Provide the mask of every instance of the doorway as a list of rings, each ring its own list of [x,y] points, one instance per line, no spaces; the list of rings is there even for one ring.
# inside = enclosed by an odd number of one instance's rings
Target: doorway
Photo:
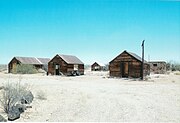
[[[55,75],[60,75],[60,66],[61,65],[57,64],[55,66]]]
[[[124,77],[128,77],[129,75],[129,63],[127,62],[121,62],[121,69],[120,67],[121,71],[121,76]]]

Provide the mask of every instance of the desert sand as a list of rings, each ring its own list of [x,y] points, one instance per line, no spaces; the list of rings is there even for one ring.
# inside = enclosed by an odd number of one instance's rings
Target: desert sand
[[[1,86],[9,81],[10,82],[18,82],[21,77],[21,84],[27,84],[35,97],[32,104],[32,108],[27,109],[24,113],[21,114],[21,118],[15,121],[22,122],[44,122],[48,121],[50,122],[54,121],[59,122],[68,121],[70,122],[75,121],[79,122],[81,121],[85,122],[90,121],[105,121],[134,122],[180,122],[180,75],[169,74],[161,75],[156,74],[150,75],[146,81],[140,81],[137,79],[111,78],[108,78],[108,72],[94,72],[86,71],[85,75],[81,76],[73,77],[51,76],[47,76],[42,74],[28,75],[17,75],[0,73],[0,84]],[[44,92],[47,99],[43,100],[36,98],[39,91]],[[1,114],[5,115],[1,109]]]

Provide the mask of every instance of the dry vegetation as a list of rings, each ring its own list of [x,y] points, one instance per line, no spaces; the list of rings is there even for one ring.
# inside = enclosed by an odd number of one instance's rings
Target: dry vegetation
[[[25,112],[21,114],[21,118],[16,121],[31,122],[44,122],[48,121],[50,122],[75,121],[79,122],[84,121],[84,122],[93,121],[97,122],[101,121],[120,122],[175,122],[180,123],[180,117],[180,76],[172,72],[166,75],[156,74],[147,77],[146,81],[140,81],[137,79],[132,79],[108,78],[108,72],[94,72],[86,71],[85,76],[71,77],[49,76],[43,76],[39,74],[27,75],[22,75],[22,83],[28,83],[32,85],[31,90],[36,95],[32,103],[32,108]],[[8,79],[9,75],[0,73],[0,82],[4,82]],[[11,75],[10,81],[14,82],[14,83],[18,81],[18,75]]]
[[[47,96],[44,91],[40,90],[39,90],[36,95],[36,98],[40,100],[46,100],[47,98]]]
[[[28,104],[32,103],[33,97],[33,96],[27,85],[28,84],[24,85],[20,84],[21,80],[21,78],[18,79],[20,80],[16,83],[10,83],[9,81],[1,87],[0,94],[0,106],[7,115],[8,119],[12,121],[17,119],[20,118],[20,114],[25,111],[26,107],[25,103],[26,104]]]
[[[13,73],[16,74],[34,74],[38,72],[34,66],[33,65],[23,64],[19,64],[21,65],[17,65],[16,68],[13,69]]]
[[[180,64],[173,61],[169,62],[168,61],[166,68],[167,66],[167,70],[174,71],[180,71]]]

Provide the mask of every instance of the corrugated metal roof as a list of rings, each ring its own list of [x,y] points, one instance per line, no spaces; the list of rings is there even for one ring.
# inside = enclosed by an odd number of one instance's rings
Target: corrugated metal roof
[[[32,64],[36,65],[49,64],[47,63],[51,60],[47,58],[42,58],[28,57],[14,57],[23,64]]]
[[[36,58],[43,64],[48,64],[48,63],[50,60],[50,58]]]
[[[136,54],[131,52],[129,52],[125,50],[122,52],[122,53],[116,57],[111,61],[109,62],[111,62],[121,55],[123,53],[125,52],[133,57],[139,61],[142,62],[142,58]],[[148,64],[149,63],[145,60],[144,59],[144,63]]]
[[[84,64],[82,61],[75,56],[70,55],[66,55],[58,54],[66,63],[71,64]]]
[[[126,52],[138,60],[142,62],[142,58],[136,54],[131,52],[127,52],[126,50]],[[148,61],[144,60],[145,63],[148,63],[146,62]]]

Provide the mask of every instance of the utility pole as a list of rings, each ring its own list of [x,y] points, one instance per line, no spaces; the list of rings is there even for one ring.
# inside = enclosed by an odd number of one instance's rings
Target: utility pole
[[[142,58],[141,71],[141,80],[143,80],[143,75],[144,77],[143,73],[144,75],[144,44],[145,40],[143,40],[142,43],[141,47],[142,45]]]

